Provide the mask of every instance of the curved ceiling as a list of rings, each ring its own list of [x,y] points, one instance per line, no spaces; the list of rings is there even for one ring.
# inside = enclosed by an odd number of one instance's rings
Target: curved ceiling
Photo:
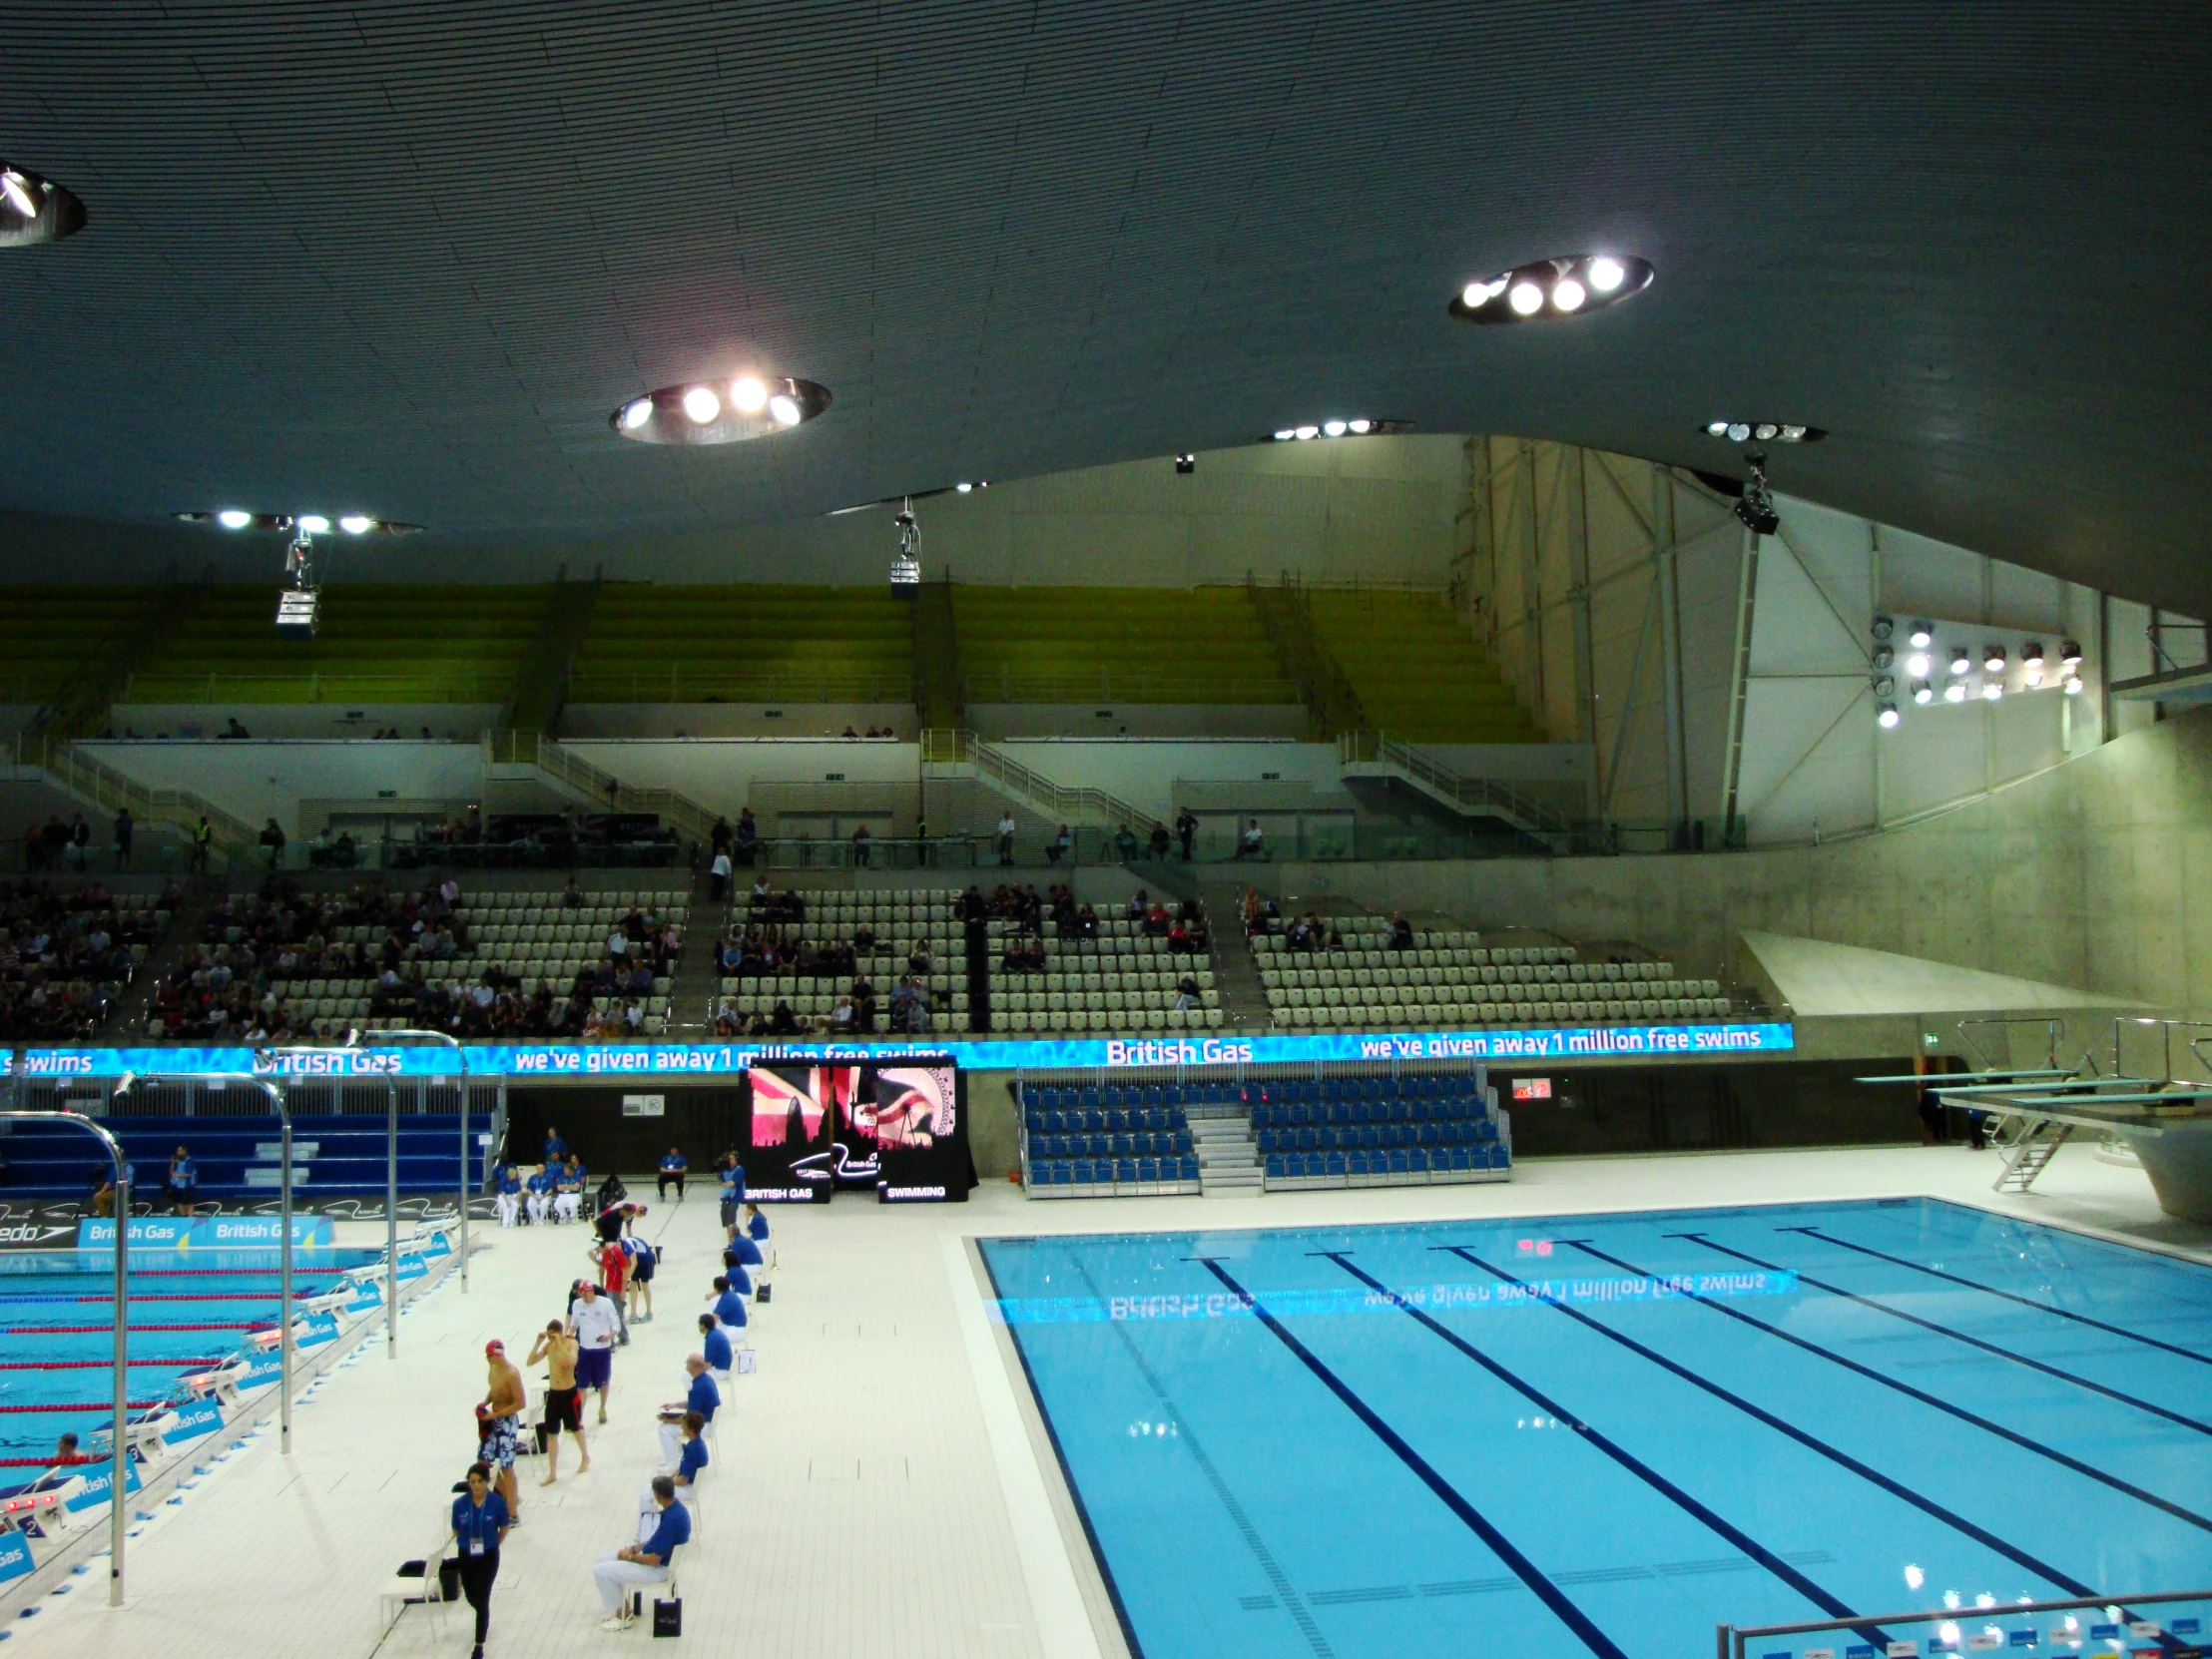
[[[1716,414],[1806,419],[1834,435],[1774,459],[1778,488],[2081,580],[2210,615],[2207,255],[2212,253],[2212,13],[2198,0],[2105,11],[2047,0],[1623,5],[777,0],[774,4],[248,0],[132,6],[1,3],[0,155],[74,188],[91,224],[66,243],[0,253],[6,357],[0,509],[150,525],[183,506],[363,508],[459,541],[565,541],[792,517],[966,476],[1008,477],[1231,443],[1328,411],[1410,418],[1426,431],[1512,431],[1725,471],[1733,452],[1699,431]],[[624,442],[606,417],[643,388],[751,367],[810,376],[836,397],[821,420],[768,441],[695,452]],[[1444,314],[1461,281],[1537,257],[1605,248],[1649,257],[1659,278],[1635,300],[1558,327],[1473,328]]]

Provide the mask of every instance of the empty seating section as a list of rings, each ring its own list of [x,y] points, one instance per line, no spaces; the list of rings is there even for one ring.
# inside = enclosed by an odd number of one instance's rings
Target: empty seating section
[[[473,1015],[461,1006],[479,986],[512,1003],[544,988],[560,1003],[568,1001],[579,975],[610,960],[608,941],[636,915],[648,939],[632,943],[625,956],[651,956],[650,937],[672,928],[680,945],[686,923],[689,895],[679,889],[583,891],[574,905],[559,891],[464,892],[455,904],[452,953],[408,942],[398,950],[398,988],[380,988],[382,946],[393,930],[392,919],[341,921],[327,926],[322,956],[302,948],[292,969],[272,951],[261,965],[285,1020],[310,1035],[341,1036],[352,1026],[375,1030],[423,1025],[509,1041],[543,1037],[566,1040],[589,1034],[580,1008],[567,1028],[539,1030],[495,1018],[505,1008],[482,1007]],[[632,1035],[659,1036],[668,1028],[670,977],[665,972],[652,979],[650,993],[596,987],[587,1001],[590,1015],[620,1018],[634,996],[641,1016]],[[249,916],[218,922],[210,953],[236,946],[254,930]],[[344,972],[330,969],[340,955],[353,955]],[[247,895],[234,895],[234,906],[248,903]]]
[[[1411,1184],[1508,1179],[1511,1147],[1474,1076],[1419,1075],[1259,1083],[1246,1088],[1256,1142],[1264,1160],[1269,1188]]]
[[[714,1018],[726,1034],[748,1034],[760,1022],[762,1035],[779,1002],[788,1005],[804,1032],[828,1031],[838,1000],[851,997],[855,978],[867,980],[873,1012],[866,1028],[881,1035],[889,1026],[893,989],[902,978],[919,978],[927,996],[926,1026],[896,1034],[917,1037],[929,1032],[966,1033],[969,1005],[963,927],[954,914],[959,888],[809,892],[784,896],[783,906],[756,906],[745,892],[733,900],[725,929],[723,970]],[[825,948],[851,947],[852,967],[832,972],[811,971]],[[747,943],[776,946],[776,961],[747,966]],[[788,916],[789,898],[797,896],[804,906],[798,917]],[[917,948],[926,954],[927,968],[913,966]]]
[[[1022,1088],[1022,1172],[1026,1191],[1033,1196],[1099,1196],[1198,1192],[1201,1175],[1185,1108],[1233,1104],[1239,1096],[1237,1084],[1024,1085]]]
[[[90,1037],[117,993],[135,979],[150,948],[169,919],[176,894],[110,893],[98,884],[65,891],[25,879],[0,888],[0,1037],[31,1041],[74,1042]]]
[[[603,586],[570,673],[568,700],[573,703],[733,702],[911,703],[913,696],[912,606],[883,587],[835,588],[761,585],[696,587],[624,585]]]
[[[181,1145],[190,1148],[197,1170],[196,1204],[275,1209],[279,1201],[279,1130],[275,1115],[158,1116],[112,1115],[100,1120],[118,1139],[135,1172],[134,1205],[164,1209],[162,1191],[170,1156]],[[351,1195],[382,1195],[386,1185],[387,1135],[383,1101],[366,1111],[293,1116],[294,1197],[315,1200]],[[93,1188],[95,1166],[105,1167],[92,1140],[81,1132],[18,1122],[0,1124],[12,1200],[86,1200]],[[460,1125],[452,1110],[417,1112],[403,1091],[398,1116],[398,1177],[401,1194],[454,1194],[458,1184]],[[471,1116],[472,1139],[491,1130],[492,1118],[480,1111]],[[471,1159],[478,1181],[483,1175],[481,1152]]]
[[[1214,704],[1296,703],[1299,699],[1258,613],[1243,588],[1151,589],[1125,588],[1002,588],[955,585],[953,591],[955,625],[966,702]]]
[[[172,590],[148,587],[60,587],[25,584],[9,587],[0,598],[0,651],[7,666],[0,684],[0,703],[47,704],[60,698],[81,680],[101,674],[133,635],[147,625]]]
[[[1378,917],[1348,917],[1335,922],[1344,949],[1291,950],[1282,934],[1252,937],[1275,1026],[1315,1030],[1481,1025],[1629,1024],[1728,1017],[1733,1008],[1717,981],[1678,978],[1672,962],[1581,963],[1571,947],[1480,948],[1471,933],[1447,930],[1416,933],[1414,948],[1388,949],[1389,928]]]
[[[1102,1033],[1139,1035],[1220,1028],[1225,1022],[1215,975],[1207,955],[1170,952],[1166,938],[1144,933],[1139,922],[1118,914],[1100,918],[1099,938],[1047,937],[1043,942],[1047,964],[1043,971],[1008,971],[1002,957],[1016,937],[1036,937],[1011,920],[990,922],[993,1025],[996,1032],[1009,1035]],[[1178,985],[1187,978],[1195,982],[1197,1007],[1178,1008]]]
[[[140,704],[295,704],[410,705],[507,703],[522,662],[540,635],[555,587],[350,584],[322,588],[318,636],[310,640],[279,639],[273,630],[278,590],[268,586],[219,588],[199,594],[196,604],[134,674],[123,701]]]
[[[1368,728],[1415,743],[1538,743],[1546,740],[1442,597],[1424,593],[1317,590],[1307,598],[1316,636],[1337,662],[1357,696]]]

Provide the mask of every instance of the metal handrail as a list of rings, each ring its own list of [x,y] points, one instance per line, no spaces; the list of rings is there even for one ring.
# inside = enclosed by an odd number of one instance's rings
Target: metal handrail
[[[2121,1029],[2125,1024],[2160,1028],[2162,1043],[2162,1061],[2166,1080],[2174,1081],[2171,1041],[2175,1029],[2212,1032],[2212,1021],[2162,1018],[2155,1016],[2133,1016],[2115,1015],[2112,1020],[2111,1059],[2113,1074],[2122,1073]],[[2206,1057],[2196,1049],[2195,1042],[2204,1039],[2192,1039],[2189,1044],[2191,1052],[2202,1062]],[[2212,1062],[2208,1062],[2208,1069],[2212,1069]]]
[[[1148,829],[1155,821],[1153,816],[1100,789],[1064,786],[1006,756],[1002,751],[970,734],[963,734],[965,759],[975,766],[979,775],[1002,784],[1018,795],[1027,797],[1031,806],[1043,804],[1054,822],[1105,824],[1115,828]]]
[[[401,1027],[365,1033],[357,1029],[349,1033],[346,1047],[372,1045],[394,1038],[442,1044],[453,1051],[461,1072],[459,1109],[460,1165],[457,1181],[458,1244],[462,1291],[465,1295],[469,1285],[468,1208],[470,1193],[469,1156],[470,1078],[465,1047],[450,1034],[427,1029]],[[397,1305],[396,1210],[396,1082],[387,1076],[387,1106],[390,1135],[387,1172],[387,1291],[388,1327],[396,1326]],[[387,1351],[396,1354],[395,1336],[387,1334]]]
[[[551,738],[540,736],[535,746],[535,766],[558,781],[606,803],[613,810],[642,813],[650,812],[667,819],[695,843],[704,844],[710,840],[718,816],[696,801],[673,790],[639,788],[622,783],[617,777],[576,755]]]
[[[2212,1590],[2146,1593],[2122,1597],[2099,1596],[2016,1603],[2000,1606],[1858,1615],[1829,1620],[1747,1627],[1724,1623],[1716,1626],[1716,1659],[1746,1659],[1746,1645],[1750,1640],[1892,1625],[1956,1622],[1962,1624],[1976,1618],[1987,1620],[2093,1608],[2103,1610],[2115,1621],[2125,1618],[2135,1607],[2212,1599]]]
[[[1980,1059],[1985,1069],[1997,1069],[1997,1064],[1967,1028],[1987,1026],[2005,1027],[2042,1024],[2048,1029],[2047,1064],[2052,1069],[2058,1068],[2057,1052],[2066,1030],[2064,1019],[2050,1016],[2039,1020],[2030,1016],[1960,1018],[1955,1027],[1961,1039]]]
[[[1534,829],[1553,833],[1565,832],[1572,827],[1569,819],[1552,808],[1498,780],[1490,778],[1469,778],[1454,772],[1412,746],[1382,731],[1345,733],[1339,738],[1340,764],[1379,763],[1390,765],[1467,807],[1503,809]]]
[[[97,1137],[108,1150],[113,1167],[116,1198],[116,1234],[114,1248],[114,1401],[115,1417],[111,1432],[110,1519],[110,1606],[123,1605],[127,1508],[125,1500],[129,1463],[128,1409],[128,1240],[131,1198],[129,1168],[117,1138],[105,1128],[69,1110],[43,1112],[17,1108],[0,1111],[0,1120],[70,1123]],[[24,1079],[19,1060],[14,1066],[17,1098],[20,1102]]]
[[[27,747],[19,738],[16,764],[34,764],[51,774],[60,787],[87,800],[105,812],[127,807],[145,824],[168,822],[191,833],[201,816],[208,820],[215,844],[227,851],[256,844],[259,833],[245,822],[193,792],[153,789],[119,770],[83,754],[72,744],[39,740]]]

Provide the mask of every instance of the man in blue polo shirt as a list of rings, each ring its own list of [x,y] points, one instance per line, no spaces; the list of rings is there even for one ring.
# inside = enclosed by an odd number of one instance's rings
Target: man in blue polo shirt
[[[716,1295],[710,1310],[720,1324],[732,1331],[743,1330],[749,1322],[744,1299],[726,1276],[717,1276],[713,1282]]]
[[[546,1166],[540,1166],[525,1182],[527,1214],[531,1224],[548,1224],[555,1191],[555,1179]]]
[[[698,1514],[695,1505],[700,1477],[710,1462],[709,1451],[703,1437],[705,1420],[697,1410],[686,1410],[681,1420],[682,1441],[676,1464],[669,1477],[673,1480],[679,1501],[691,1509],[694,1538],[697,1532]],[[650,1516],[657,1521],[657,1509],[652,1490],[649,1485],[639,1496],[639,1513],[642,1519]]]
[[[173,1213],[184,1214],[191,1212],[197,1185],[197,1167],[186,1146],[179,1145],[169,1164],[167,1176],[167,1185]]]
[[[702,1353],[687,1357],[686,1372],[690,1380],[684,1400],[663,1405],[659,1430],[664,1464],[674,1466],[679,1458],[681,1447],[681,1426],[686,1412],[696,1412],[704,1423],[712,1420],[721,1402],[721,1395],[714,1379],[708,1375],[708,1363]]]
[[[640,1543],[626,1546],[598,1560],[594,1569],[595,1584],[610,1617],[601,1624],[600,1629],[616,1633],[630,1628],[637,1616],[628,1610],[628,1598],[634,1586],[667,1581],[674,1551],[691,1539],[691,1510],[678,1501],[673,1477],[661,1475],[654,1477],[651,1488],[657,1512],[652,1532]]]
[[[744,1169],[733,1151],[725,1154],[718,1168],[720,1220],[727,1233],[733,1234],[739,1225],[738,1208],[746,1193]]]
[[[513,1164],[504,1162],[499,1166],[495,1186],[497,1212],[501,1227],[510,1228],[519,1224],[524,1186],[522,1178]]]
[[[660,1161],[658,1176],[658,1190],[660,1198],[666,1201],[669,1185],[674,1182],[679,1200],[683,1197],[685,1177],[688,1170],[688,1161],[677,1147],[672,1146]]]
[[[703,1313],[698,1320],[703,1342],[702,1352],[709,1374],[719,1385],[728,1384],[734,1360],[734,1354],[731,1340],[712,1313]]]

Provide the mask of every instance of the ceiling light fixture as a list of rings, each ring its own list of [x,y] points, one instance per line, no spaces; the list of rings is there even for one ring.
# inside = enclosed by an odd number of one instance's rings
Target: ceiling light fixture
[[[1908,657],[1906,666],[1908,674],[1915,677],[1925,677],[1931,672],[1932,660],[1926,652],[1917,652]]]
[[[1962,681],[1954,680],[1944,688],[1943,698],[1946,703],[1955,704],[1962,704],[1966,696],[1966,689]]]
[[[26,246],[57,241],[82,229],[87,219],[83,204],[73,193],[27,169],[0,162],[0,247]]]
[[[177,520],[191,524],[215,526],[234,531],[253,529],[281,531],[290,534],[312,535],[329,532],[331,521],[320,513],[258,513],[234,508],[217,510],[180,511],[173,515]],[[387,521],[356,513],[342,516],[336,522],[339,528],[352,535],[379,533],[399,535],[420,532],[422,525]]]
[[[2061,650],[2061,662],[2068,669],[2077,669],[2083,660],[2083,650],[2077,642],[2070,639],[2063,642]]]
[[[2063,684],[2064,695],[2072,696],[2079,695],[2083,689],[2083,681],[2077,677],[2068,677]]]
[[[1821,441],[1828,435],[1825,429],[1805,424],[1763,420],[1711,420],[1703,428],[1704,435],[1736,442],[1755,440],[1763,442],[1812,443]]]
[[[700,381],[661,388],[626,401],[609,418],[617,434],[644,443],[699,446],[746,441],[776,434],[815,420],[830,406],[831,393],[819,383],[794,377],[744,373],[716,385]]]
[[[1952,647],[1949,660],[1949,674],[1954,677],[1964,676],[1971,671],[1971,657],[1963,646]]]
[[[1630,256],[1578,255],[1537,260],[1488,276],[1469,280],[1455,292],[1447,308],[1450,315],[1468,322],[1507,324],[1537,319],[1556,320],[1597,311],[1643,290],[1654,278],[1650,263]]]
[[[1926,679],[1916,679],[1911,686],[1913,700],[1917,706],[1928,706],[1934,699],[1934,688]]]
[[[1933,642],[1933,624],[1925,619],[1915,619],[1911,625],[1908,642],[1917,649],[1927,649]]]
[[[1983,663],[1984,670],[1989,674],[2002,675],[2007,665],[2007,656],[2003,646],[1995,644],[1984,646]]]
[[[1772,536],[1779,532],[1779,517],[1764,470],[1765,452],[1754,449],[1746,452],[1745,458],[1750,474],[1744,485],[1742,494],[1733,507],[1734,515],[1757,536]]]
[[[1900,712],[1894,703],[1884,702],[1878,705],[1877,724],[1886,730],[1897,728],[1901,720]]]
[[[1370,435],[1383,435],[1410,431],[1414,425],[1412,421],[1395,419],[1329,417],[1323,421],[1282,428],[1264,436],[1258,441],[1278,443]]]
[[[2004,694],[2002,683],[1992,680],[1985,683],[1981,694],[1984,700],[1992,702],[2000,700]]]

